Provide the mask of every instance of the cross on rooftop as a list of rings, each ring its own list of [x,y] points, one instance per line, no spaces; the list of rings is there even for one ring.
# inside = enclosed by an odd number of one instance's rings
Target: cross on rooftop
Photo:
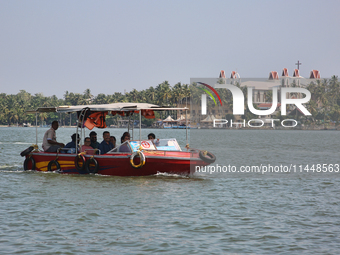
[[[299,62],[299,59],[298,62],[294,65],[297,65],[299,71],[299,66],[303,64]]]

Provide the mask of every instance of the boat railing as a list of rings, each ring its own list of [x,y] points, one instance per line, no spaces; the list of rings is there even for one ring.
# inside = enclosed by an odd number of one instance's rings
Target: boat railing
[[[176,139],[174,138],[171,138],[167,139],[158,139],[146,140],[138,141],[140,140],[134,141],[130,141],[130,147],[131,145],[133,151],[136,151],[140,149],[141,146],[143,150],[148,150],[167,151],[181,151],[181,149]]]
[[[150,151],[182,151],[176,139],[175,138],[172,138],[168,139],[163,139],[143,140],[141,141],[137,140],[133,140],[127,141],[120,145],[109,151],[108,154],[119,153],[130,153],[135,152],[139,150]]]
[[[75,154],[76,152],[76,148],[60,148],[59,151],[60,153],[65,154]]]
[[[130,145],[129,141],[125,141],[124,143],[118,146],[117,146],[109,151],[108,153],[107,151],[107,154],[120,153],[131,153],[132,149]]]
[[[57,152],[58,155],[58,153],[63,154],[76,154],[76,149],[74,148],[59,148]],[[100,154],[100,149],[85,149],[82,153],[86,152],[84,153],[88,155],[93,155]],[[80,153],[80,150],[78,150],[78,153]]]
[[[100,154],[100,150],[98,149],[85,149],[84,151],[86,155],[93,155]]]

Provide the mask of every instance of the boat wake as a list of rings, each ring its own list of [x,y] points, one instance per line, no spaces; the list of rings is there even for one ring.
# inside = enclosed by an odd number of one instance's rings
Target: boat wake
[[[32,143],[24,142],[0,142],[0,144],[8,144],[23,145],[32,145]]]
[[[22,166],[22,165],[15,164],[11,165],[7,164],[2,164],[4,165],[0,165],[0,171],[23,171]]]
[[[177,174],[173,174],[161,172],[156,172],[158,173],[153,176],[161,176],[168,177],[183,178],[189,178],[188,176]]]

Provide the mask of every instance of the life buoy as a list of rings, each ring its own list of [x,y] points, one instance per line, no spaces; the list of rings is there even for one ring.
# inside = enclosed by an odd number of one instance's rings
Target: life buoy
[[[60,165],[57,160],[54,160],[50,161],[47,168],[48,168],[48,171],[54,171],[58,169],[60,169]],[[53,170],[52,167],[54,164],[56,167],[57,168]]]
[[[86,161],[85,168],[87,173],[98,173],[99,165],[97,160],[93,157],[90,158],[90,159]],[[91,165],[94,165],[94,167],[92,170]]]
[[[27,170],[35,170],[35,159],[34,161],[33,157],[27,157],[24,162],[24,168],[25,172]],[[29,161],[31,164],[31,169],[28,168]]]
[[[205,151],[200,151],[199,153],[199,157],[204,161],[210,164],[215,162],[216,159],[215,154],[214,156],[211,152]]]
[[[35,149],[33,148],[35,147],[31,146],[29,147],[20,153],[20,154],[22,157],[28,154],[33,150]]]
[[[74,162],[75,166],[78,171],[83,171],[85,168],[85,159],[84,155],[80,154],[78,154],[75,158]],[[81,161],[81,167],[79,164],[79,158]]]
[[[136,168],[140,168],[145,165],[145,156],[141,151],[137,151],[133,153],[132,154],[130,157],[130,163],[132,167]],[[134,164],[134,158],[137,156],[139,156],[140,160],[140,163],[138,165]]]

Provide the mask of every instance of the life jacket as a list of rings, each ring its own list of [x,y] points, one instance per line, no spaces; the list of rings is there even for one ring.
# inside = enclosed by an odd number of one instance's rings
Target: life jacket
[[[105,118],[108,113],[107,111],[105,112],[94,112],[89,115],[84,124],[89,130],[91,130],[95,127],[102,128],[106,128],[107,126],[105,120]]]
[[[143,114],[141,115],[148,119],[152,119],[155,118],[155,115],[153,110],[142,110],[141,114]]]

